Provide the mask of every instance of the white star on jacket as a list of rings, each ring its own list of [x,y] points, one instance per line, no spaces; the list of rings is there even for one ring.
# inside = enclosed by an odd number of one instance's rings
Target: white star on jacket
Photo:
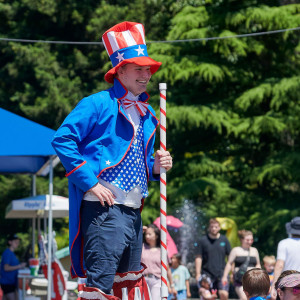
[[[137,49],[133,49],[138,52],[137,54],[139,57],[140,54],[144,55],[144,49],[141,48],[139,44],[139,48]]]
[[[119,61],[120,62],[124,60],[124,56],[123,58],[124,54],[125,53],[119,53],[118,51],[118,56],[116,57]]]
[[[110,165],[111,163],[108,159],[106,162],[106,165]]]

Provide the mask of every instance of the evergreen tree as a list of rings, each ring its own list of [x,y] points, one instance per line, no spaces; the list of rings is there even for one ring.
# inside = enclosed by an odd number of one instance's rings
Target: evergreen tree
[[[168,82],[167,99],[168,129],[167,144],[174,157],[174,168],[168,175],[168,187],[169,213],[176,213],[184,203],[184,199],[192,200],[197,209],[201,209],[206,216],[225,216],[234,219],[240,228],[252,229],[258,238],[260,251],[274,253],[277,241],[285,236],[284,223],[300,212],[298,207],[299,187],[299,96],[300,92],[299,55],[299,31],[249,37],[178,43],[148,43],[150,56],[164,64],[153,78],[149,88],[152,104],[159,113],[158,82]],[[165,0],[136,0],[130,3],[123,0],[108,1],[46,0],[0,1],[0,37],[47,40],[86,41],[99,41],[105,30],[119,22],[126,20],[144,23],[148,41],[208,38],[218,36],[222,37],[288,28],[299,27],[300,21],[299,16],[300,6],[297,1],[219,0]],[[0,106],[56,130],[65,117],[83,97],[110,86],[103,80],[104,73],[112,66],[102,45],[73,45],[6,42],[0,41]],[[0,176],[1,204],[2,209],[13,199],[30,195],[30,180],[25,176]],[[159,192],[157,183],[150,183],[150,194],[142,214],[145,224],[153,221],[159,214]],[[54,193],[67,196],[67,182],[61,165],[55,171]],[[47,181],[38,178],[38,193],[47,193]],[[4,233],[10,230],[8,224],[1,218],[0,225]],[[56,224],[63,236],[65,223]],[[19,223],[18,228],[23,229],[23,223]]]
[[[299,191],[299,98],[300,94],[299,81],[299,31],[289,31],[282,33],[254,37],[223,39],[212,41],[206,41],[160,44],[151,44],[151,51],[156,59],[165,63],[155,80],[168,82],[170,87],[168,94],[168,144],[174,155],[175,166],[169,177],[169,202],[180,202],[185,197],[205,206],[204,210],[211,216],[225,216],[233,218],[239,226],[253,230],[258,239],[260,249],[274,253],[277,241],[285,235],[284,223],[300,212],[298,203]],[[300,4],[282,5],[277,1],[206,1],[202,5],[186,6],[173,18],[167,40],[206,38],[217,36],[223,37],[256,32],[299,27],[300,21],[299,16]]]

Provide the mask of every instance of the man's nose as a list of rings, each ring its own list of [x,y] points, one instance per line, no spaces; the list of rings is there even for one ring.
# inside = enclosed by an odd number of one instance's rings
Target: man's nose
[[[142,76],[146,78],[150,78],[151,77],[151,73],[150,70],[145,70],[144,72],[143,70]]]

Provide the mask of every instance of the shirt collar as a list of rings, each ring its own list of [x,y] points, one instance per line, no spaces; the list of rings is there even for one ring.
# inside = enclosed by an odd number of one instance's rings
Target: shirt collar
[[[257,296],[255,297],[251,297],[250,300],[265,300],[265,298],[261,296]]]
[[[117,99],[121,99],[126,97],[126,98],[130,96],[130,94],[134,97],[135,97],[132,93],[128,91],[124,85],[123,85],[119,79],[115,78],[114,81],[114,85],[113,87],[115,95]],[[140,101],[145,102],[150,98],[149,94],[147,92],[143,92],[138,96]],[[134,99],[128,98],[128,99],[132,100],[136,100]]]

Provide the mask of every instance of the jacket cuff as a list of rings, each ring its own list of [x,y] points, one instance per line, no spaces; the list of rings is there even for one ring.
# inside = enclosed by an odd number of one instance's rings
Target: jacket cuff
[[[86,161],[85,161],[79,165],[71,171],[66,174],[66,177],[74,184],[83,191],[85,192],[98,183],[98,180],[96,176],[91,169]]]

